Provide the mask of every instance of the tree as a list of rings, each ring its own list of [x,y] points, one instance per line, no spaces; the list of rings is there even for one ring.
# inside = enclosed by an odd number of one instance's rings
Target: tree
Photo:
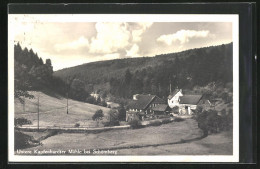
[[[111,109],[108,114],[109,114],[108,118],[108,122],[105,123],[104,126],[116,126],[120,125],[119,122],[119,114],[117,110],[115,109]]]
[[[53,71],[53,67],[50,59],[46,59],[46,63],[45,64],[47,67],[50,74],[52,75]]]
[[[119,106],[118,111],[119,115],[118,116],[119,120],[124,121],[125,121],[126,117],[126,111],[123,105],[120,104],[120,108]]]
[[[101,99],[99,95],[96,100],[97,104],[100,104],[101,103]]]
[[[71,91],[70,92],[70,97],[77,100],[81,101],[85,101],[88,94],[86,93],[85,88],[85,83],[81,80],[75,78],[75,80],[74,78],[70,86]]]
[[[96,99],[92,96],[88,96],[85,101],[86,102],[92,104],[96,104]]]
[[[125,73],[125,84],[128,85],[129,85],[132,79],[132,74],[131,74],[129,69],[127,69]]]
[[[41,57],[39,59],[39,65],[43,65],[43,61]]]
[[[26,67],[27,66],[23,65],[18,64],[15,60],[14,65],[15,72],[14,81],[14,94],[15,98],[19,99],[19,100],[23,105],[24,103],[24,98],[28,98],[31,99],[35,97],[27,92],[30,88],[29,81],[29,77],[26,71]]]
[[[99,124],[99,120],[103,120],[102,119],[104,116],[103,112],[100,108],[99,111],[98,109],[92,117],[92,120],[95,121],[97,121],[97,126]]]
[[[102,100],[100,103],[101,106],[106,107],[107,107],[107,104],[105,100]]]

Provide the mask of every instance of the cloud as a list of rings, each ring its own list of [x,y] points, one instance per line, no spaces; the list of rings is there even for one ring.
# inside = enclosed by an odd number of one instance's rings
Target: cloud
[[[91,38],[90,48],[89,52],[92,53],[111,53],[115,52],[119,49],[126,48],[129,44],[129,40],[131,36],[130,32],[127,28],[127,24],[123,23],[104,23],[98,22],[95,26],[97,33],[96,37]]]
[[[126,56],[133,57],[140,57],[139,53],[138,55],[139,50],[139,46],[135,44],[131,47],[131,49],[130,50],[126,50],[127,53]]]
[[[152,26],[153,23],[151,22],[141,22],[143,23],[138,23],[139,29],[135,30],[132,31],[132,34],[133,42],[140,42],[141,40],[141,36],[148,28]]]
[[[158,38],[157,39],[158,42],[163,42],[167,44],[167,45],[171,45],[173,42],[178,41],[182,44],[189,42],[190,39],[193,38],[204,38],[209,36],[209,31],[207,30],[198,31],[192,30],[180,30],[173,34],[163,35],[162,35]]]
[[[80,38],[74,41],[66,43],[58,44],[57,43],[54,47],[58,52],[64,50],[71,49],[75,50],[80,48],[83,47],[89,47],[89,43],[88,39],[87,39],[83,36],[80,37]]]
[[[33,23],[29,23],[21,22],[23,23],[18,24],[20,23],[15,23],[15,26],[12,28],[10,29],[15,29],[14,33],[15,32],[17,34],[25,34],[29,32],[34,31],[34,25]]]

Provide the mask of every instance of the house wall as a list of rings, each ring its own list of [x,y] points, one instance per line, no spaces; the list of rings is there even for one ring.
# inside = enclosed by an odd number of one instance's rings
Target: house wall
[[[170,99],[168,99],[168,104],[170,108],[172,108],[176,106],[179,106],[179,97],[184,95],[182,93],[180,90],[176,95],[175,93],[175,96]]]
[[[180,104],[179,106],[180,110],[181,108],[185,108],[185,106],[190,107],[191,110],[195,110],[197,107],[197,105],[185,104]]]
[[[139,117],[134,113],[126,113],[126,122],[128,122],[134,120],[134,119],[139,120]]]
[[[197,105],[185,104],[180,104],[179,107],[179,114],[191,115],[192,114],[192,110],[195,110],[197,107]],[[186,108],[187,105],[187,110]]]

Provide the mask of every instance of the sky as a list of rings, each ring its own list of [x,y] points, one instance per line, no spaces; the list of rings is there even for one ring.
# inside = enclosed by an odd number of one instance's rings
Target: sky
[[[9,30],[12,34],[15,43],[19,42],[23,48],[31,49],[44,59],[50,58],[55,71],[63,68],[70,67],[90,62],[115,59],[137,57],[149,57],[157,55],[182,51],[189,49],[224,44],[232,42],[232,22],[151,22],[149,19],[149,22],[107,22],[99,21],[95,22],[91,21],[67,21],[51,20],[51,15],[40,17],[46,19],[39,19],[39,17],[32,15],[19,15],[11,18]]]

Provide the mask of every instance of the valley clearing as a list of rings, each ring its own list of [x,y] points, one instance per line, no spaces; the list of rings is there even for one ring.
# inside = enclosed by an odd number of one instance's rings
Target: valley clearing
[[[208,137],[204,137],[202,131],[197,126],[197,122],[192,119],[185,119],[184,121],[165,124],[158,126],[152,126],[140,129],[112,130],[95,134],[91,133],[63,133],[52,136],[42,141],[42,145],[25,149],[25,151],[32,151],[36,150],[39,151],[50,150],[54,151],[61,150],[67,152],[63,155],[93,155],[93,151],[97,150],[104,151],[115,151],[117,155],[231,155],[232,151],[232,133],[228,131],[216,134],[209,135]],[[91,153],[87,154],[81,153],[86,150]],[[72,150],[78,150],[73,153],[69,152]],[[32,132],[26,132],[26,134],[32,134]],[[46,155],[51,155],[47,153]]]

